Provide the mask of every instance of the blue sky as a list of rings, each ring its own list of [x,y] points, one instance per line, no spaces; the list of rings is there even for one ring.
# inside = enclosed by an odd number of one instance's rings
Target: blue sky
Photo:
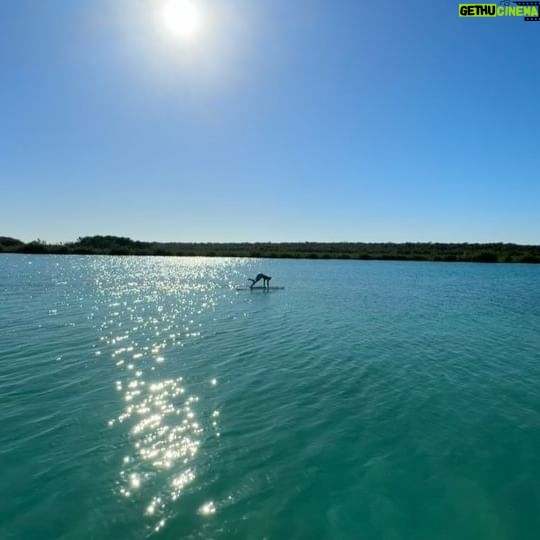
[[[88,234],[116,234],[143,240],[180,241],[491,241],[540,243],[540,176],[537,156],[540,142],[540,23],[527,23],[518,18],[459,19],[457,1],[366,2],[358,0],[191,0],[201,12],[200,34],[190,39],[172,38],[159,23],[160,0],[72,1],[4,0],[0,6],[0,233],[26,240],[69,241]]]

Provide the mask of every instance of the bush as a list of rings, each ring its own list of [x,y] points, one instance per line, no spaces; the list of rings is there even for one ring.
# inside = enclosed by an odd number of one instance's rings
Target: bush
[[[498,258],[496,254],[491,252],[484,252],[477,255],[472,259],[474,262],[489,263],[493,263],[498,262]]]
[[[17,248],[17,252],[31,254],[42,254],[47,252],[46,246],[42,243],[35,241],[26,244],[21,246]]]

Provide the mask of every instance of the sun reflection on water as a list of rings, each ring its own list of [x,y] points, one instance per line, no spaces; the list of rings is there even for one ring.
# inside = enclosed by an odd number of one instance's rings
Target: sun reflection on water
[[[187,342],[201,337],[204,315],[212,312],[223,293],[231,284],[221,282],[224,264],[230,269],[230,261],[206,259],[120,259],[117,264],[122,266],[121,272],[109,262],[98,268],[96,284],[102,299],[101,350],[110,352],[110,358],[118,372],[115,388],[123,404],[121,412],[109,421],[110,429],[119,429],[127,435],[126,453],[121,460],[118,485],[118,494],[140,504],[142,515],[152,522],[151,527],[155,532],[164,527],[171,512],[171,507],[197,479],[198,458],[205,431],[219,437],[219,411],[213,411],[208,419],[201,414],[200,396],[192,392],[182,373],[182,349]],[[213,502],[208,502],[197,511],[202,515],[212,515],[217,510]],[[218,387],[217,378],[207,378],[210,388]]]

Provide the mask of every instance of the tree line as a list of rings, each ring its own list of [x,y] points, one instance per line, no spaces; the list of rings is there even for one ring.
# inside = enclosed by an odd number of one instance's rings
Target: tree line
[[[49,244],[39,239],[26,243],[10,237],[0,237],[0,252],[11,253],[43,254],[165,256],[249,257],[268,258],[335,259],[412,261],[472,262],[494,263],[501,262],[540,263],[540,246],[505,243],[434,243],[430,242],[380,243],[347,242],[327,243],[319,242],[251,243],[228,243],[146,242],[133,240],[125,237],[99,235],[82,237],[73,242],[58,244]]]

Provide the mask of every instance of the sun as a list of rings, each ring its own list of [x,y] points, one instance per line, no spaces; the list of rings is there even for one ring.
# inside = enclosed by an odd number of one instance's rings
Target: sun
[[[162,7],[161,14],[161,19],[164,27],[172,36],[185,39],[191,39],[200,31],[201,21],[201,14],[195,3],[190,0],[166,0]]]

